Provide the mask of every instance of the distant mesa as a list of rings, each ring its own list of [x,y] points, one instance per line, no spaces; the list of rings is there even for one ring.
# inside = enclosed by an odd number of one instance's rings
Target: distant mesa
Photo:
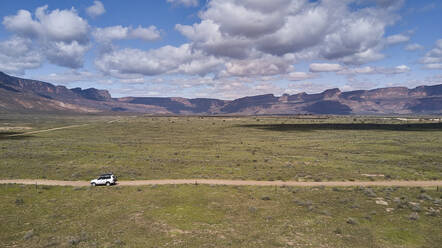
[[[22,113],[31,112],[56,112],[91,113],[122,112],[143,113],[157,115],[282,115],[305,114],[330,114],[343,115],[356,114],[377,115],[400,114],[442,114],[442,85],[426,86],[421,86],[411,89],[404,87],[392,87],[367,90],[361,90],[342,92],[337,88],[325,90],[324,92],[315,94],[300,93],[291,95],[285,94],[279,97],[271,94],[244,97],[233,100],[225,100],[205,98],[190,99],[179,97],[134,97],[112,98],[108,91],[93,88],[85,89],[77,88],[69,89],[63,86],[57,86],[45,82],[14,77],[0,72],[0,112],[18,112]]]
[[[87,99],[99,101],[107,101],[111,100],[111,96],[109,92],[106,90],[100,90],[93,88],[91,88],[83,90],[80,88],[73,88],[72,91],[83,97]]]
[[[319,101],[305,107],[305,111],[316,114],[329,114],[346,115],[351,113],[352,109],[348,106],[339,102],[340,101],[330,101],[326,100],[324,101]]]

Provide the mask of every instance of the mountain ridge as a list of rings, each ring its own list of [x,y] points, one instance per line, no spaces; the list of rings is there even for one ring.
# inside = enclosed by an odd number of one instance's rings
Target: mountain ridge
[[[339,88],[328,89],[320,93],[308,94],[304,92],[291,95],[287,94],[280,96],[269,94],[242,97],[234,100],[225,100],[209,98],[157,97],[131,97],[113,98],[107,90],[74,88],[70,89],[64,86],[57,86],[50,83],[10,76],[0,71],[0,111],[5,112],[53,112],[64,111],[82,113],[121,112],[130,112],[151,114],[194,115],[249,115],[334,114],[342,115],[355,114],[379,115],[386,114],[442,114],[442,84],[430,86],[420,86],[410,89],[403,87],[390,87],[367,90],[359,90],[343,92]]]

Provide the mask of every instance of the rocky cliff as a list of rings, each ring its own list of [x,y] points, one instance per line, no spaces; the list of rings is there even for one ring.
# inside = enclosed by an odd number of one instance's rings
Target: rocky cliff
[[[271,94],[243,97],[232,101],[204,98],[189,99],[178,97],[134,97],[112,98],[108,91],[91,88],[87,89],[76,88],[70,89],[44,82],[13,77],[0,72],[0,111],[4,112],[19,111],[42,111],[46,112],[57,111],[86,112],[133,112],[153,114],[190,115],[249,115],[334,114],[344,115],[349,114],[370,114],[374,115],[387,114],[442,114],[442,85],[426,86],[421,86],[411,89],[404,87],[394,87],[343,92],[336,88],[326,90],[322,93],[312,94],[302,93],[291,95],[285,94],[279,97]]]

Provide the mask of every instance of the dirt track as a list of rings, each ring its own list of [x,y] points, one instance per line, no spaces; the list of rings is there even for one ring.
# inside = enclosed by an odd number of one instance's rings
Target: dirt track
[[[334,187],[357,186],[388,186],[411,187],[429,187],[442,186],[442,181],[355,181],[315,182],[275,181],[254,181],[248,180],[244,181],[240,180],[230,180],[208,179],[167,179],[163,180],[146,180],[124,181],[119,181],[118,186],[132,186],[155,185],[165,185],[188,184],[228,185],[243,186],[293,186],[302,187],[323,186]],[[23,184],[61,186],[90,186],[89,182],[85,181],[66,181],[31,179],[15,179],[11,180],[0,180],[0,184]]]
[[[72,128],[84,126],[88,125],[90,124],[82,124],[80,125],[73,125],[61,127],[48,129],[42,130],[33,131],[17,134],[9,135],[9,137],[19,136],[33,134],[47,132],[58,130]]]

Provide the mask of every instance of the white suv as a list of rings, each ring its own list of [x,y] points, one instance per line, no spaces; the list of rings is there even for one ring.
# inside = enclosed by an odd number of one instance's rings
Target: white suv
[[[117,177],[114,175],[110,173],[111,174],[103,174],[96,179],[92,180],[90,182],[92,186],[103,185],[109,186],[111,185],[115,185],[117,181]]]

